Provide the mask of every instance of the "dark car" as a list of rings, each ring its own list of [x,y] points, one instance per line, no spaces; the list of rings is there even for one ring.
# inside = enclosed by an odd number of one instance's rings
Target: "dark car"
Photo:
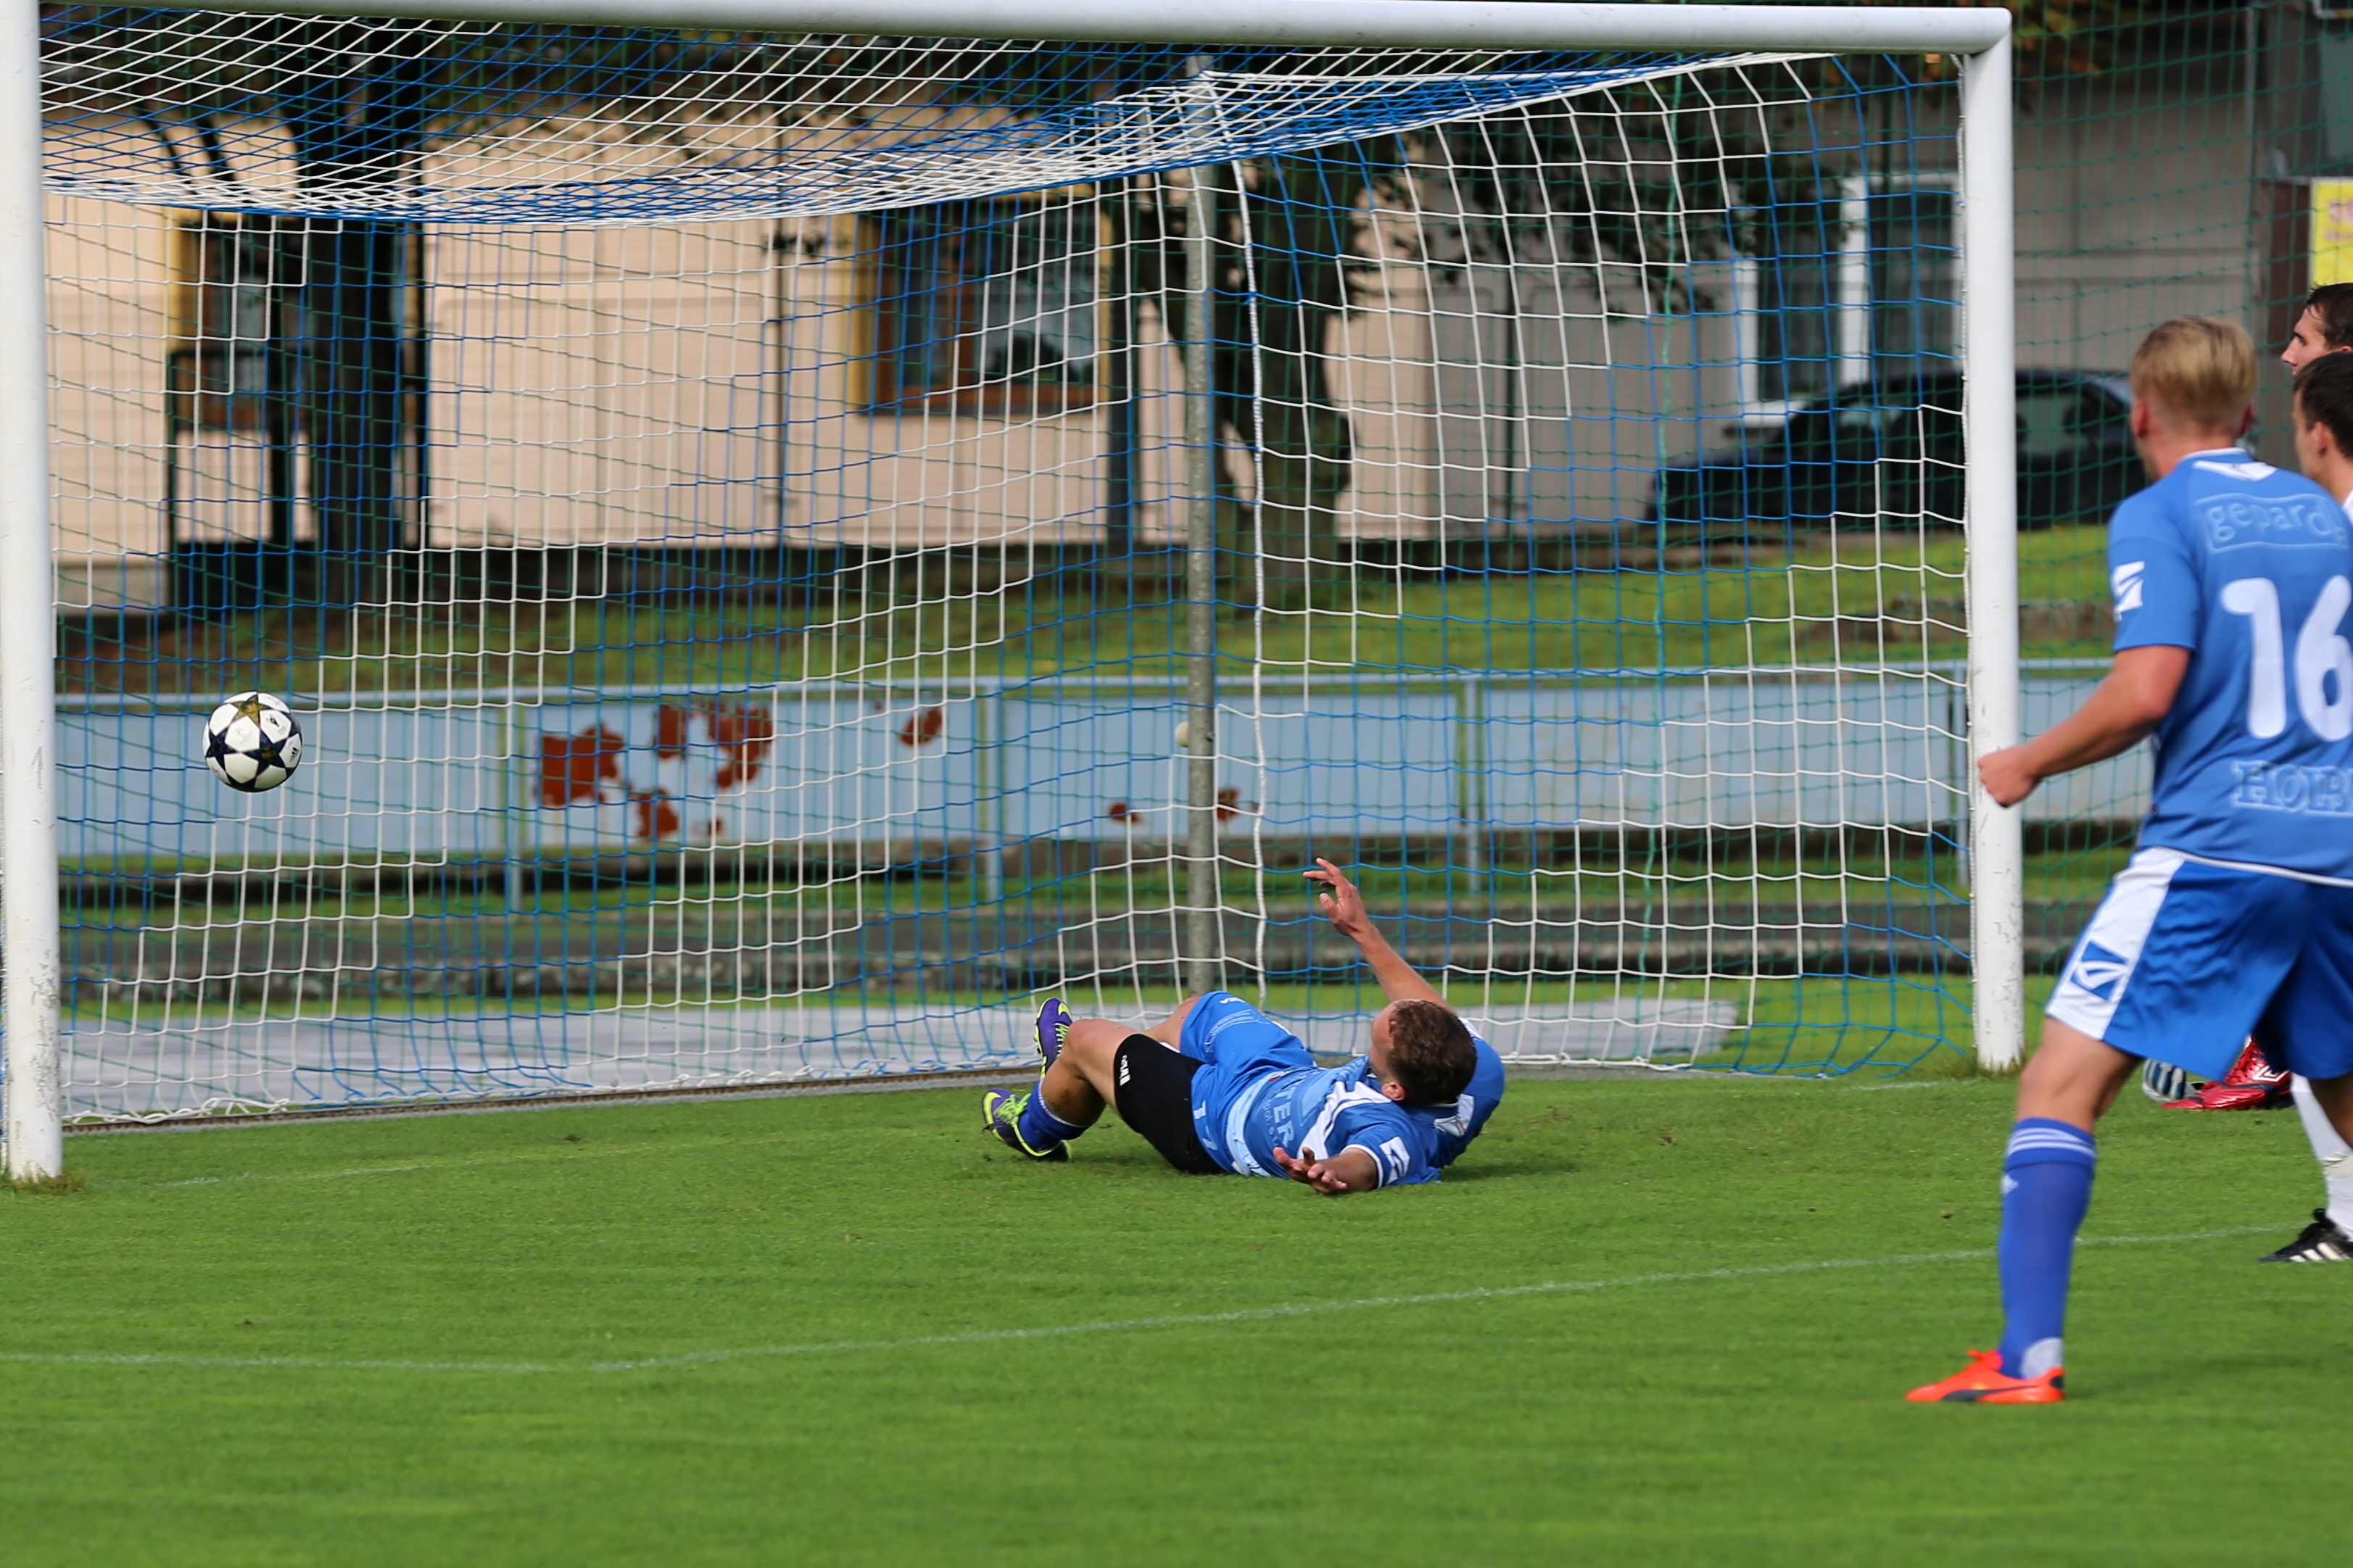
[[[1925,526],[1956,525],[1963,519],[1964,464],[1961,377],[1957,374],[1879,378],[1799,406],[1780,425],[1690,466],[1663,468],[1656,476],[1650,516],[1674,542],[1751,540],[1791,530],[1872,527],[1897,518]],[[2128,430],[2129,390],[2119,379],[2075,373],[2030,370],[2016,374],[2019,523],[2022,528],[2105,518],[2116,504],[2147,483]]]

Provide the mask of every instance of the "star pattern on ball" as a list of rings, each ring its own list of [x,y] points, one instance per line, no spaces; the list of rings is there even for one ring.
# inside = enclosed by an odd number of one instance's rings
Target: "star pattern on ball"
[[[255,795],[273,789],[291,776],[300,765],[303,746],[300,727],[284,705],[266,693],[251,692],[236,696],[220,705],[208,722],[202,748],[205,761],[220,780],[237,791]]]

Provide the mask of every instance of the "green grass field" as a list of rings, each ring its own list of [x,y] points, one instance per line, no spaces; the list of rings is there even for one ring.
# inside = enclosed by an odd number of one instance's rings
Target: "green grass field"
[[[153,646],[92,641],[69,656],[60,674],[67,691],[218,691],[247,684],[319,696],[385,690],[646,686],[689,689],[827,680],[890,684],[1070,675],[1160,681],[1183,679],[1185,605],[1163,588],[1131,601],[1114,570],[1050,577],[977,595],[942,581],[868,599],[852,593],[795,605],[663,606],[624,597],[568,602],[408,606],[349,624],[280,609],[175,631]],[[1964,550],[1958,534],[1905,532],[1810,535],[1791,546],[1665,568],[1473,575],[1408,584],[1356,575],[1299,611],[1229,609],[1219,630],[1219,652],[1229,679],[1342,670],[1583,669],[1901,663],[1965,658]],[[2021,534],[2019,565],[2027,600],[2105,605],[2105,526],[2070,525]],[[2022,646],[2027,657],[2107,657],[2106,636],[2042,633],[2030,619]],[[1836,623],[1873,622],[1887,617],[1886,644],[1841,648]]]
[[[2318,1188],[2292,1115],[2190,1118],[2128,1100],[2112,1121],[2070,1329],[2072,1403],[2053,1409],[1914,1408],[1898,1397],[1994,1335],[1995,1176],[2010,1089],[1987,1079],[1849,1084],[1685,1079],[1516,1083],[1487,1137],[1440,1186],[1331,1202],[1276,1183],[1178,1178],[1123,1130],[1098,1131],[1065,1168],[988,1157],[968,1090],[661,1104],[76,1139],[77,1194],[0,1196],[10,1308],[0,1342],[1,1508],[9,1564],[1174,1563],[1314,1561],[1454,1563],[2316,1563],[2342,1562],[2341,1410],[2353,1369],[2353,1269],[2257,1268]]]

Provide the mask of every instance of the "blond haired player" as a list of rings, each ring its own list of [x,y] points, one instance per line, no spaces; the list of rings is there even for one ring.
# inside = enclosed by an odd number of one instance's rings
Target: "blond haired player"
[[[2117,626],[2114,669],[2079,710],[2031,742],[1982,757],[1978,776],[1998,804],[2015,805],[2044,780],[2155,740],[2152,802],[2134,854],[2069,956],[2049,1004],[2041,1047],[2024,1070],[2004,1165],[2000,1265],[2006,1324],[1999,1351],[1978,1352],[1959,1373],[1911,1391],[1911,1400],[2047,1405],[2064,1398],[2063,1331],[2073,1244],[2088,1204],[2096,1158],[2093,1126],[2143,1059],[2158,1059],[2207,1078],[2221,1077],[2251,1033],[2274,1061],[2303,1076],[2340,1132],[2353,1121],[2353,529],[2337,500],[2310,481],[2255,460],[2237,444],[2253,421],[2253,345],[2235,323],[2200,317],[2166,322],[2146,339],[2132,361],[2132,434],[2153,483],[2116,509],[2107,550]]]

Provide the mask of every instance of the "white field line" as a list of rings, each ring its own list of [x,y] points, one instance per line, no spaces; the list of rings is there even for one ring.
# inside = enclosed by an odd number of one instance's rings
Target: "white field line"
[[[1982,1260],[1996,1256],[1990,1247],[1950,1252],[1650,1274],[1286,1305],[1206,1313],[1152,1316],[1069,1324],[871,1340],[849,1340],[687,1352],[671,1355],[591,1362],[442,1362],[286,1357],[212,1357],[163,1353],[64,1354],[0,1352],[0,1363],[72,1366],[216,1368],[233,1370],[317,1370],[524,1375],[630,1373],[685,1369],[741,1360],[895,1352],[1267,1321],[1352,1311],[1596,1291],[1637,1287],[1779,1277],[1835,1270],[1904,1267]],[[2248,1226],[2183,1235],[2084,1238],[2083,1246],[2131,1246],[2209,1241],[2277,1230],[2278,1226]]]

